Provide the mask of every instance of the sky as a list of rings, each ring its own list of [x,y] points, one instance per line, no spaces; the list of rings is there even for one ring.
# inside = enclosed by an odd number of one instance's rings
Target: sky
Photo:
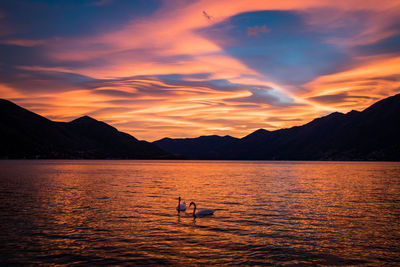
[[[377,101],[400,92],[400,0],[350,0],[346,1],[328,0],[255,1],[207,0],[192,1],[126,0],[70,0],[66,1],[48,0],[1,0],[0,5],[0,96],[54,121],[70,121],[84,115],[103,121],[142,140],[153,141],[164,137],[181,138],[214,135],[242,137],[260,128],[274,130],[305,124],[313,119],[336,111],[345,113],[354,110],[362,110]]]

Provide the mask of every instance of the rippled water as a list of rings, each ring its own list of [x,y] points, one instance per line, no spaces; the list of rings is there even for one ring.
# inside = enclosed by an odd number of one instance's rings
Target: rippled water
[[[139,265],[150,264],[189,265],[196,264],[289,265],[306,264],[341,265],[400,265],[400,163],[287,162],[237,161],[0,161],[0,251],[2,265],[52,265],[56,264],[83,265]],[[216,208],[215,216],[194,219],[189,211],[178,215],[175,209],[179,194],[186,202],[195,201],[198,208]]]

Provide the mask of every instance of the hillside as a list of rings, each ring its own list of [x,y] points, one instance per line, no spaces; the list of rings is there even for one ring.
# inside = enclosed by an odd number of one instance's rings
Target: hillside
[[[204,136],[196,138],[178,139],[166,138],[153,142],[170,153],[182,155],[190,159],[277,160],[377,160],[400,161],[400,94],[379,101],[361,112],[353,111],[346,114],[336,112],[314,120],[304,125],[290,128],[271,131],[260,129],[240,139],[231,137],[209,136]]]
[[[119,131],[113,127],[103,122],[98,121],[90,117],[86,116],[77,119],[70,122],[54,122],[21,107],[7,100],[0,99],[0,111],[2,115],[0,118],[0,158],[8,158],[12,159],[25,158],[53,158],[68,159],[73,158],[102,159],[159,159],[174,158],[172,155],[164,151],[155,145],[145,141],[140,141],[128,134]]]

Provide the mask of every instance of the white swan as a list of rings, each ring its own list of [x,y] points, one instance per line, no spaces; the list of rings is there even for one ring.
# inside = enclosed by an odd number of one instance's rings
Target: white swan
[[[185,202],[184,201],[181,205],[180,201],[181,203],[181,198],[179,195],[178,202],[178,207],[177,205],[176,209],[178,212],[183,211],[185,211],[187,207]]]
[[[196,213],[196,204],[193,202],[191,202],[189,206],[190,208],[193,204],[194,208],[193,213],[193,217],[200,217],[204,216],[213,215],[215,211],[216,210],[209,209],[205,209],[201,210]]]

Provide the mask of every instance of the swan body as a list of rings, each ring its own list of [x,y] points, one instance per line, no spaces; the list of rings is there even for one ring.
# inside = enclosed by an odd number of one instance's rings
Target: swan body
[[[193,217],[198,217],[209,216],[214,214],[215,210],[209,209],[204,209],[197,212],[196,211],[196,204],[193,202],[191,202],[189,206],[189,207],[193,205],[194,206],[193,213]]]
[[[186,203],[184,201],[181,205],[180,201],[181,203],[181,197],[179,197],[178,200],[178,207],[177,205],[176,209],[178,212],[183,211],[185,211],[187,207]]]

